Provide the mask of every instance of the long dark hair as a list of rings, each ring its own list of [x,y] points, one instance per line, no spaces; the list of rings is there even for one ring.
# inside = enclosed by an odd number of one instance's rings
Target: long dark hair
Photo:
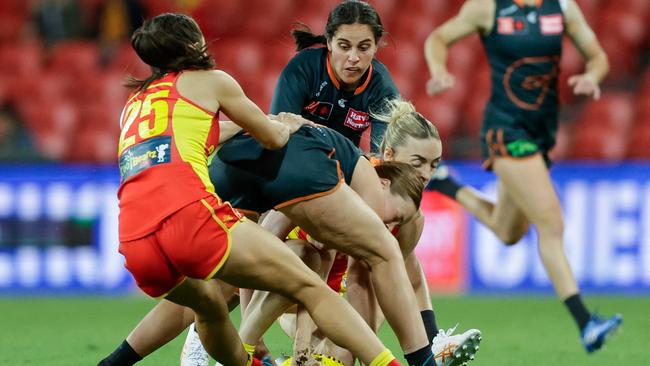
[[[169,72],[175,72],[187,69],[197,69],[201,70],[212,69],[215,65],[214,59],[207,53],[207,46],[196,47],[202,43],[203,35],[196,22],[187,15],[175,13],[164,13],[144,22],[142,26],[135,30],[131,38],[131,45],[140,58],[152,68],[152,74],[146,79],[137,79],[133,77],[129,77],[126,84],[127,87],[143,90],[153,81],[163,76]]]
[[[370,26],[377,44],[385,32],[380,18],[377,12],[371,5],[364,1],[356,0],[346,0],[337,5],[330,13],[325,28],[325,33],[322,35],[315,35],[304,23],[295,23],[291,33],[294,38],[296,45],[296,50],[299,51],[317,44],[327,44],[327,41],[332,39],[341,24],[364,24]]]

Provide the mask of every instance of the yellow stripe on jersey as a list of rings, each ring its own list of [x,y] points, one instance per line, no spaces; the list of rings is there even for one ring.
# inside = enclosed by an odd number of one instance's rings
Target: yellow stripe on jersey
[[[159,82],[161,83],[151,84],[146,88],[147,90],[153,88],[163,86],[171,86],[174,84],[171,82]]]
[[[182,160],[190,164],[203,183],[207,191],[211,193],[215,193],[214,187],[210,180],[208,170],[207,158],[205,154],[205,149],[212,125],[213,115],[179,98],[174,107],[172,118],[172,128],[176,147]]]

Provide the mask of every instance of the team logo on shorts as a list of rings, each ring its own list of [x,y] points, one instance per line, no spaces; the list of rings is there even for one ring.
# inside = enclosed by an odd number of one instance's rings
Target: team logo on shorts
[[[538,151],[538,146],[534,143],[523,139],[519,139],[509,143],[505,145],[511,156],[516,157],[528,156]]]
[[[357,111],[352,108],[349,108],[348,113],[345,119],[344,125],[354,130],[365,130],[370,124],[370,117],[368,113],[364,112]]]

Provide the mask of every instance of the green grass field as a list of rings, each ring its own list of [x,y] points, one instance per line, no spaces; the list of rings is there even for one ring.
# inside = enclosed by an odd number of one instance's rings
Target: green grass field
[[[588,304],[608,314],[614,310],[623,313],[625,321],[623,331],[604,349],[594,355],[587,355],[579,344],[576,328],[561,304],[553,297],[458,297],[433,298],[439,325],[448,327],[460,322],[459,330],[474,327],[483,330],[483,342],[473,366],[542,365],[590,365],[650,365],[650,297],[603,297],[587,296]],[[0,298],[0,365],[67,365],[94,365],[124,339],[130,330],[153,305],[153,301],[142,297],[80,298]],[[179,365],[178,358],[185,334],[142,361],[138,365]],[[265,339],[275,355],[290,351],[289,339],[275,326]],[[384,327],[380,337],[394,353],[401,356],[397,342],[388,328]],[[232,319],[239,322],[238,309]]]

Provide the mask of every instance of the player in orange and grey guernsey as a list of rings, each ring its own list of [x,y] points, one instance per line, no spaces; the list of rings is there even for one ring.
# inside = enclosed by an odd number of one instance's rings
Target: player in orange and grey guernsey
[[[389,71],[375,56],[385,30],[379,15],[371,5],[363,1],[342,1],[330,12],[323,34],[315,34],[306,28],[297,28],[292,31],[298,52],[286,65],[278,80],[270,109],[271,113],[289,112],[299,114],[303,117],[336,130],[351,140],[355,145],[359,145],[364,131],[370,128],[370,153],[377,153],[388,124],[373,117],[372,112],[382,113],[388,101],[398,98],[399,92],[394,84]],[[415,287],[423,322],[430,342],[438,335],[439,331],[431,304],[427,284]],[[368,283],[367,273],[357,261],[352,262],[349,278],[352,292],[356,291],[358,282]],[[419,278],[422,274],[417,258],[407,263],[407,268],[410,278]],[[364,302],[362,296],[351,296],[350,301],[360,313],[365,314],[364,308],[370,305]],[[245,290],[242,294],[243,308],[247,300]]]
[[[239,287],[252,287],[277,292],[304,305],[320,326],[340,343],[353,348],[356,355],[372,366],[400,365],[358,314],[311,271],[278,239],[255,224],[242,218],[238,212],[216,195],[208,173],[208,158],[219,139],[218,113],[222,111],[267,149],[277,149],[285,146],[291,132],[297,130],[301,123],[296,115],[293,127],[271,120],[247,98],[235,80],[222,71],[214,70],[214,61],[208,53],[202,33],[194,20],[183,14],[162,14],[144,23],[132,36],[132,44],[139,57],[152,68],[152,74],[145,80],[130,80],[134,92],[127,102],[120,120],[119,159],[121,183],[118,194],[120,210],[119,225],[120,250],[139,287],[150,296],[165,299],[192,309],[200,338],[210,354],[226,366],[259,365],[242,343],[232,323],[223,297],[211,279],[218,278]],[[100,365],[128,365],[139,361],[139,356],[132,348],[129,357],[117,358],[110,356]]]
[[[441,157],[442,146],[438,132],[434,125],[417,112],[410,102],[399,99],[387,101],[384,113],[373,114],[373,118],[386,124],[386,132],[379,144],[380,158],[370,157],[372,164],[380,165],[384,162],[396,162],[407,163],[416,169],[419,179],[426,185],[436,170]],[[365,306],[362,310],[368,315],[371,324],[376,331],[383,322],[384,318],[377,306],[371,285],[354,278],[350,281],[346,272],[347,266],[336,259],[327,274],[331,259],[321,253],[321,267],[330,287],[346,295],[349,301],[351,297],[361,297]],[[455,328],[448,330],[440,330],[433,335],[431,341],[432,349],[438,365],[460,365],[472,360],[478,350],[482,332],[474,328],[458,334],[453,334]],[[423,301],[418,303],[421,309],[431,306],[426,280],[422,272],[414,251],[424,228],[424,215],[419,211],[411,220],[391,227],[391,232],[398,240],[406,265],[416,269],[409,274],[413,286],[426,294]],[[316,351],[321,362],[335,359],[346,365],[354,365],[354,359],[347,351],[328,342],[322,343],[322,338],[316,337],[312,339],[311,327],[303,325],[305,321],[295,320],[303,318],[299,307],[297,317],[287,314],[280,318],[280,323],[287,334],[293,337],[296,345],[301,344],[308,347],[312,344],[320,344]],[[267,216],[262,225],[278,235],[283,235],[279,228],[286,224],[277,215]],[[426,325],[431,323],[426,320],[427,315],[433,317],[433,311],[426,310],[421,313]],[[302,236],[299,239],[314,242],[310,237]],[[300,255],[303,259],[311,257]],[[310,268],[319,266],[310,264]],[[294,355],[300,350],[294,349]]]
[[[547,153],[554,146],[558,120],[557,82],[563,35],[568,35],[586,60],[586,72],[570,77],[569,84],[575,94],[600,98],[599,84],[608,73],[608,59],[574,0],[468,0],[457,15],[434,30],[425,42],[425,55],[432,76],[426,87],[431,94],[440,93],[453,86],[454,80],[446,68],[447,50],[455,42],[473,33],[480,34],[491,67],[492,95],[486,107],[481,133],[481,142],[485,168],[493,171],[498,176],[498,198],[496,203],[488,202],[469,187],[460,185],[448,177],[434,181],[434,187],[458,201],[507,244],[514,244],[527,232],[529,222],[537,227],[540,256],[557,294],[563,301],[579,327],[582,342],[587,352],[592,352],[600,348],[607,337],[621,325],[623,319],[619,314],[604,320],[588,311],[581,298],[579,290],[564,251],[564,224],[559,200],[552,184],[549,173],[550,161]]]

